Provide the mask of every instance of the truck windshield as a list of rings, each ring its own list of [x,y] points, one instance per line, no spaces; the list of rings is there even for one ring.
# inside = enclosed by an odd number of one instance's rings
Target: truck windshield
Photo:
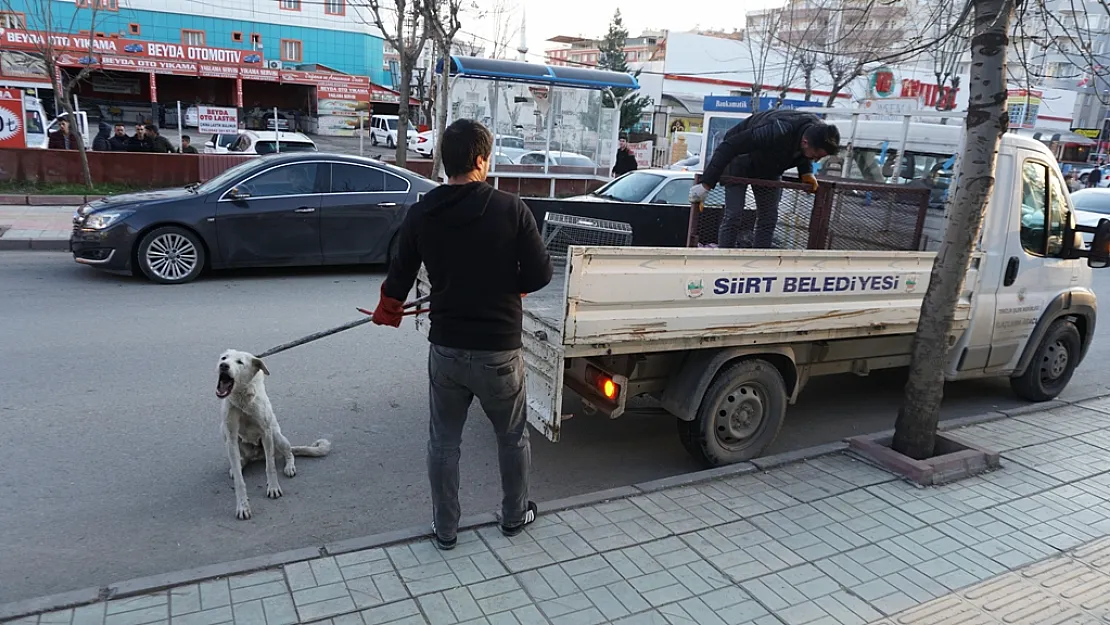
[[[898,157],[897,150],[889,149],[885,151],[871,148],[855,148],[852,152],[852,162],[850,168],[842,164],[843,174],[852,179],[860,179],[871,182],[897,184],[905,184],[918,183],[926,186],[945,185],[951,177],[954,166],[954,160],[951,154],[944,154],[907,151],[901,162],[900,172],[894,171]],[[824,170],[830,158],[840,158],[847,155],[843,153],[837,157],[828,157],[822,161],[821,169]]]

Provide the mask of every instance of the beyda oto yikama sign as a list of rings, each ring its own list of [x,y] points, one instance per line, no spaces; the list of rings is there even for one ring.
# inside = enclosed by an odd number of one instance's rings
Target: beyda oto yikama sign
[[[262,54],[254,51],[140,41],[120,38],[90,37],[10,29],[0,29],[0,50],[42,51],[49,48],[56,52],[68,52],[161,60],[175,62],[210,63],[229,65],[261,66],[263,61]]]

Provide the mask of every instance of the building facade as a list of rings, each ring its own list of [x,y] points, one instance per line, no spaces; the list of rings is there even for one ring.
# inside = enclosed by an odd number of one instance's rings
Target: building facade
[[[601,53],[600,47],[603,40],[569,36],[558,36],[547,40],[560,46],[545,51],[546,63],[551,65],[588,66],[597,66]],[[666,38],[666,32],[649,32],[648,31],[637,37],[626,37],[624,49],[626,63],[633,64],[646,62],[658,59]]]
[[[5,28],[76,35],[94,34],[98,37],[235,50],[262,54],[269,69],[296,69],[302,65],[316,65],[338,72],[367,77],[376,84],[388,84],[387,70],[383,63],[383,40],[366,15],[363,3],[350,0],[5,0],[2,6],[10,11],[0,12],[0,22]],[[42,10],[49,2],[49,11]]]

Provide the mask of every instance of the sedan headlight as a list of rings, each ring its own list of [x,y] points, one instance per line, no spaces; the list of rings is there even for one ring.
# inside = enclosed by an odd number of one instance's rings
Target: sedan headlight
[[[120,211],[108,211],[91,214],[86,220],[85,225],[86,228],[97,230],[102,230],[118,222],[133,213],[133,211]]]

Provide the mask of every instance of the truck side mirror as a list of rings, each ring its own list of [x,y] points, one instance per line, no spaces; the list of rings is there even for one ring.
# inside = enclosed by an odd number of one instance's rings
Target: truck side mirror
[[[1095,229],[1093,240],[1088,253],[1088,266],[1092,268],[1104,268],[1110,265],[1110,219],[1102,218],[1099,222]]]

